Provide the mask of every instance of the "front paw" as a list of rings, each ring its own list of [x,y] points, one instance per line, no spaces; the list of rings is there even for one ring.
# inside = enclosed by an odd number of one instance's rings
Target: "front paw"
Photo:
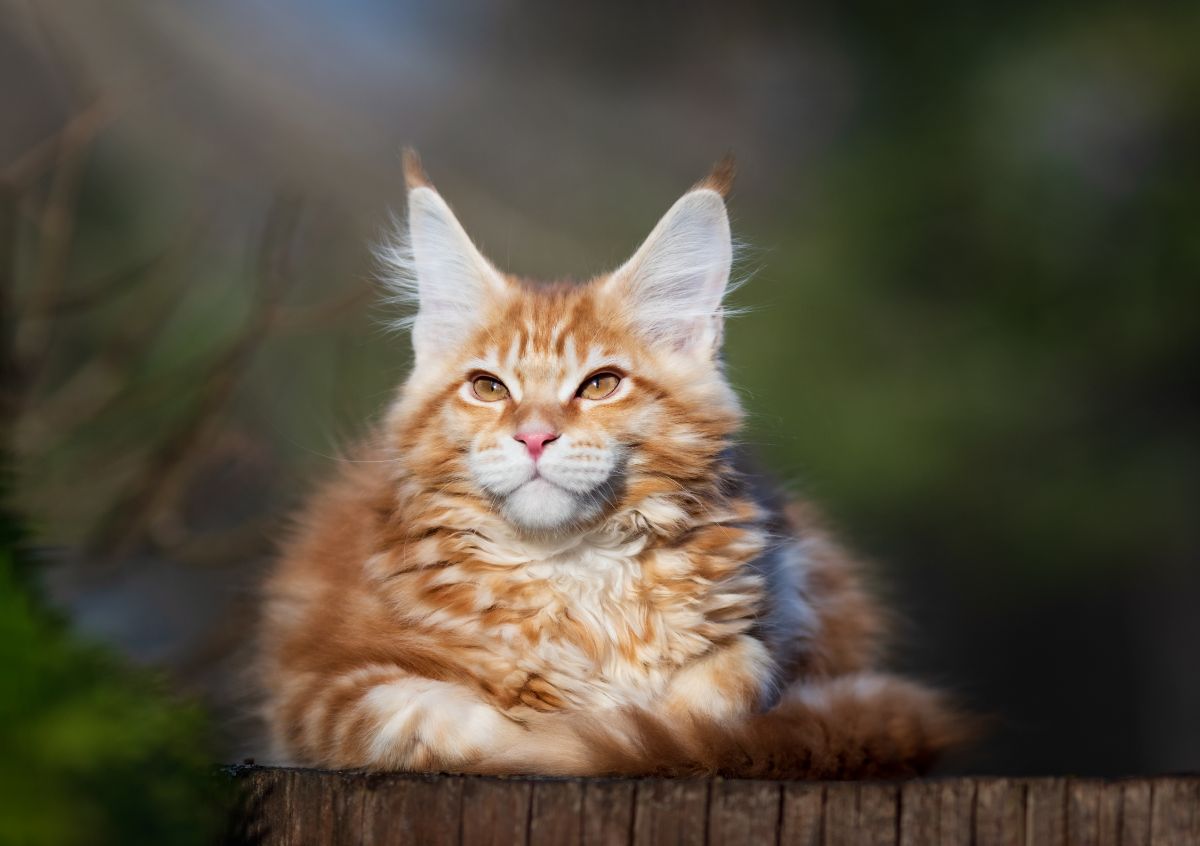
[[[487,691],[500,709],[518,716],[521,710],[528,709],[542,713],[564,710],[568,705],[568,700],[562,692],[543,677],[535,673],[514,670],[497,685],[489,686]]]
[[[567,706],[567,702],[558,690],[542,677],[532,673],[526,679],[524,683],[518,690],[519,701],[526,706],[540,712],[549,712],[561,710]]]

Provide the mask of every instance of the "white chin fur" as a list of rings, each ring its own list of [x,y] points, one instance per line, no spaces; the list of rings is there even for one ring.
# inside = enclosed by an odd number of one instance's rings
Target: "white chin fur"
[[[536,467],[523,445],[511,438],[500,438],[484,450],[473,449],[469,458],[469,466],[475,481],[500,504],[499,509],[505,518],[518,528],[532,532],[546,532],[566,528],[593,518],[602,506],[602,490],[616,468],[619,451],[611,447],[580,446],[568,433],[549,445]]]
[[[542,478],[536,478],[521,486],[503,498],[502,509],[506,518],[520,528],[535,531],[548,531],[564,527],[577,520],[586,517],[589,510],[579,496],[564,489]]]

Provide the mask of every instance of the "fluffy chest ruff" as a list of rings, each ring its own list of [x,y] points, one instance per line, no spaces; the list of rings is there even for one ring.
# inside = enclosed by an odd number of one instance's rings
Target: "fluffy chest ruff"
[[[482,688],[498,707],[518,713],[525,707],[540,711],[652,705],[665,696],[673,676],[714,651],[760,632],[768,614],[766,576],[752,565],[766,549],[767,535],[759,526],[716,521],[698,525],[673,540],[620,531],[611,524],[567,541],[539,542],[487,530],[438,531],[370,562],[368,570],[396,617],[435,640],[453,636],[461,651],[457,659],[479,679]],[[748,668],[759,691],[770,690],[778,667],[766,659]]]

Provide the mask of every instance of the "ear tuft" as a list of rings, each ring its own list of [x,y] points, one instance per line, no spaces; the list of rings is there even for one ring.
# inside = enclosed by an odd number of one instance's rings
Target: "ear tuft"
[[[423,167],[417,151],[413,147],[409,146],[403,149],[402,156],[403,168],[407,191],[420,187],[433,187]]]
[[[414,151],[407,149],[404,154],[405,177],[408,184],[408,204],[406,225],[397,239],[380,250],[379,254],[387,273],[387,284],[395,293],[395,300],[415,302],[418,310],[410,321],[417,366],[436,357],[449,339],[459,338],[479,325],[490,305],[507,294],[507,284],[503,277],[477,249],[446,203],[430,183]]]
[[[611,275],[606,286],[621,298],[635,328],[651,341],[704,356],[714,356],[721,342],[724,312],[722,302],[729,284],[732,261],[732,238],[722,195],[714,187],[702,186],[688,192],[670,208],[631,259]]]
[[[733,186],[736,175],[736,162],[733,152],[729,151],[716,163],[710,173],[695,186],[693,190],[706,189],[715,191],[723,198],[727,198]]]

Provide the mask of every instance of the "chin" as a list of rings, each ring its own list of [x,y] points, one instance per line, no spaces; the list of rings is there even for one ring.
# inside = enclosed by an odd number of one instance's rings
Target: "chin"
[[[534,533],[548,533],[570,528],[594,516],[595,508],[589,505],[583,497],[541,478],[535,478],[509,494],[503,501],[502,510],[508,520],[522,530]]]

